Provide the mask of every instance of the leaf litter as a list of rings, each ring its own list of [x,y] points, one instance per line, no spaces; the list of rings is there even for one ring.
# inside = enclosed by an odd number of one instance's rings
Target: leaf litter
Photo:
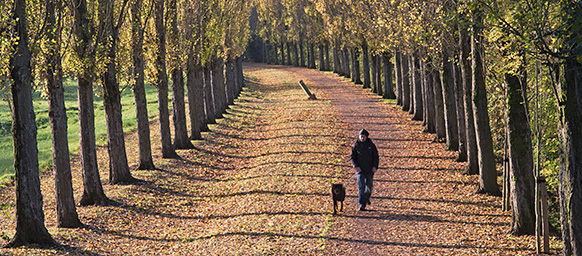
[[[126,136],[127,152],[133,175],[141,182],[123,186],[107,184],[107,148],[98,148],[100,172],[106,195],[118,203],[113,206],[76,208],[86,228],[64,229],[56,227],[54,184],[51,175],[46,174],[41,177],[47,229],[62,246],[51,249],[28,248],[0,249],[1,255],[301,255],[447,255],[528,255],[534,253],[534,238],[530,236],[514,237],[508,234],[511,215],[500,210],[499,198],[476,194],[477,177],[461,175],[463,164],[454,162],[455,153],[444,151],[444,144],[432,143],[432,135],[422,132],[422,127],[394,104],[381,101],[378,97],[334,74],[299,68],[245,64],[246,86],[237,100],[216,123],[209,125],[211,131],[203,134],[203,141],[194,141],[195,149],[177,151],[182,159],[161,159],[157,122],[152,122],[151,131],[156,170],[136,170],[137,155],[137,136],[134,132]],[[349,152],[357,131],[362,128],[368,129],[380,152],[381,160],[380,170],[376,176],[371,211],[357,212],[357,190],[349,160]],[[15,230],[15,194],[12,187],[1,187],[0,198],[8,207],[0,217],[0,228],[4,236],[13,237]],[[330,193],[331,183],[344,183],[347,189],[344,211],[334,216]],[[76,199],[80,198],[82,191],[80,161],[77,157],[72,159],[73,183]],[[319,100],[309,100],[298,85],[299,79],[304,81]],[[552,253],[557,254],[561,252],[559,239],[552,238]]]

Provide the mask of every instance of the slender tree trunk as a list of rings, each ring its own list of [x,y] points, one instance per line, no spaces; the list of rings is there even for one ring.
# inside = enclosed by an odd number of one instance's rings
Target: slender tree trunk
[[[344,66],[344,73],[346,78],[351,78],[352,76],[351,72],[350,63],[349,51],[347,47],[344,47],[342,51],[343,53],[344,58],[343,64],[344,62],[343,68]]]
[[[381,55],[377,54],[379,55],[374,56],[374,60],[376,63],[376,71],[375,69],[376,74],[375,78],[376,78],[377,91],[377,95],[382,96],[383,94],[382,75],[382,64]]]
[[[402,92],[403,90],[402,99],[402,110],[405,111],[409,111],[410,109],[411,102],[410,101],[410,71],[408,59],[408,56],[404,55],[401,55],[401,71],[400,71],[402,75]],[[436,91],[435,94],[436,96]]]
[[[458,132],[457,117],[456,102],[454,86],[454,81],[453,64],[450,60],[448,52],[444,51],[443,53],[442,74],[442,86],[444,105],[445,109],[444,111],[445,115],[446,129],[446,150],[457,151],[459,143],[458,140]]]
[[[105,28],[105,37],[102,42],[107,49],[108,61],[105,72],[102,74],[103,88],[103,100],[107,129],[107,146],[109,157],[109,180],[111,184],[116,184],[129,183],[135,181],[130,172],[126,153],[123,127],[121,103],[119,87],[116,76],[116,51],[118,39],[118,35],[117,28],[114,23],[114,3],[108,0],[99,0],[100,18],[101,27]]]
[[[421,121],[422,119],[423,111],[422,90],[422,86],[420,68],[420,60],[417,54],[415,54],[412,59],[414,61],[412,62],[414,66],[412,76],[413,74],[413,84],[412,88],[414,92],[413,93],[414,110],[413,117],[410,119]]]
[[[45,30],[49,46],[45,61],[45,69],[44,74],[48,93],[49,113],[49,118],[51,127],[52,143],[52,147],[53,151],[52,155],[56,196],[57,222],[59,227],[70,228],[74,228],[82,226],[77,213],[73,193],[68,141],[67,130],[68,132],[64,92],[62,81],[61,48],[60,50],[61,34],[61,27],[56,22],[56,12],[61,13],[60,5],[57,7],[54,1],[46,0],[45,2],[47,18],[46,28]]]
[[[472,96],[472,80],[471,51],[471,43],[467,26],[460,26],[459,36],[460,50],[460,60],[462,80],[463,97],[465,112],[466,141],[467,157],[467,165],[464,174],[473,175],[479,174],[478,158],[475,125],[473,113]]]
[[[234,104],[234,100],[237,96],[236,88],[235,67],[235,60],[231,58],[228,58],[225,64],[225,83],[227,91],[227,101],[228,105],[232,105]]]
[[[300,56],[299,66],[304,67],[306,67],[305,55],[304,44],[302,39],[300,40],[299,41],[299,50]]]
[[[281,42],[280,46],[281,48],[281,65],[286,65],[285,56],[285,52],[284,47],[285,49],[285,43]]]
[[[457,162],[467,162],[466,136],[465,113],[464,101],[463,88],[462,86],[463,84],[460,66],[456,62],[454,66],[455,80],[455,92],[456,102],[457,116],[458,134],[459,144],[458,155],[456,159]]]
[[[415,108],[415,103],[414,99],[415,95],[415,85],[414,81],[415,77],[415,70],[414,59],[412,55],[408,56],[409,70],[408,83],[409,81],[409,98],[410,106],[408,112],[410,114],[414,114]]]
[[[366,40],[363,40],[362,47],[362,51],[363,55],[362,59],[363,67],[363,88],[371,88],[370,67],[369,54],[368,45]]]
[[[329,54],[330,54],[329,48],[329,44],[327,42],[324,46],[325,60],[325,70],[327,71],[331,71],[331,66],[330,68],[331,63]]]
[[[333,72],[341,75],[341,65],[339,57],[339,52],[336,45],[336,47],[333,48],[333,60],[334,62],[333,67]]]
[[[194,140],[201,140],[201,133],[199,117],[199,113],[201,109],[199,106],[199,102],[201,101],[201,97],[200,92],[196,87],[200,85],[198,76],[201,74],[196,70],[196,66],[194,58],[194,55],[191,51],[188,56],[186,72],[187,72],[186,85],[189,111],[191,131],[190,134],[189,139]]]
[[[293,43],[293,48],[295,57],[294,60],[294,66],[299,66],[299,56],[300,58],[299,54],[298,47],[297,43]]]
[[[142,5],[142,0],[134,0],[131,5],[132,25],[132,55],[134,68],[133,73],[135,83],[133,89],[135,102],[139,152],[139,164],[138,169],[143,170],[150,170],[155,169],[152,156],[151,149],[150,130],[144,79],[145,79],[145,67],[143,49],[144,30],[142,26],[140,9]]]
[[[194,94],[196,98],[196,106],[198,114],[198,125],[201,132],[205,132],[209,130],[207,123],[205,108],[206,103],[205,100],[205,92],[204,71],[204,67],[202,67],[200,63],[196,62],[194,69],[196,74],[194,80],[195,85],[194,86]]]
[[[515,75],[505,74],[505,79],[508,89],[508,97],[507,101],[508,107],[508,136],[510,176],[510,191],[512,218],[511,233],[515,235],[531,235],[535,234],[535,185],[533,171],[533,152],[531,138],[531,131],[524,103],[524,97],[521,83],[519,78]]]
[[[479,185],[478,192],[483,193],[487,193],[493,195],[501,195],[497,181],[497,175],[489,120],[487,100],[487,94],[485,86],[485,73],[483,61],[483,48],[481,44],[483,39],[482,32],[483,21],[481,12],[478,6],[474,11],[472,16],[473,32],[471,42],[471,56],[473,72],[472,79],[472,100],[478,151],[479,173]]]
[[[289,42],[286,43],[286,49],[287,47],[286,52],[287,59],[286,61],[287,65],[291,66],[293,62],[292,63],[291,52],[291,43]]]
[[[435,103],[435,123],[436,133],[434,141],[437,142],[445,142],[446,138],[446,124],[444,114],[445,116],[444,109],[444,103],[440,75],[438,70],[434,70],[432,73],[433,81],[433,88]]]
[[[404,105],[403,104],[403,96],[402,75],[402,71],[401,52],[397,51],[395,55],[395,78],[396,84],[397,100],[396,104],[400,106]]]
[[[215,62],[211,71],[212,75],[213,93],[214,100],[214,104],[215,108],[214,109],[216,118],[222,118],[225,111],[227,107],[226,104],[226,96],[224,80],[224,63],[222,57],[215,60]]]
[[[434,72],[429,59],[429,61],[421,63],[421,71],[423,74],[424,87],[425,95],[425,102],[426,124],[424,132],[432,133],[436,133],[435,116],[435,98],[433,85],[432,72]]]
[[[211,70],[208,63],[207,63],[204,68],[204,97],[205,107],[204,105],[206,122],[208,124],[212,124],[216,123],[215,111],[215,105],[214,107],[215,101],[213,95],[212,81]]]
[[[359,55],[359,48],[355,47],[352,52],[353,52],[353,58],[352,63],[353,61],[353,66],[354,80],[355,84],[362,84],[360,68]]]
[[[319,49],[318,53],[319,53],[319,69],[320,71],[324,71],[327,69],[325,69],[324,52],[324,48],[323,44],[320,44],[318,49]]]
[[[376,75],[377,77],[377,71],[376,71],[378,67],[377,66],[376,57],[377,56],[373,55],[371,57],[371,88],[372,93],[376,94],[378,91],[378,87],[377,80]]]
[[[392,76],[393,67],[394,67],[391,61],[390,62],[390,57],[389,53],[385,52],[382,56],[383,65],[384,81],[384,91],[383,98],[386,99],[396,99],[396,96],[394,92],[394,88]]]
[[[44,222],[43,202],[40,185],[37,142],[36,138],[37,130],[32,100],[32,78],[30,70],[31,55],[28,46],[28,35],[26,21],[26,2],[22,0],[15,0],[13,17],[15,22],[16,40],[13,45],[16,50],[15,54],[10,57],[11,68],[10,75],[13,82],[11,88],[13,104],[13,114],[12,132],[14,143],[14,167],[16,175],[16,233],[6,247],[17,247],[30,244],[37,244],[47,246],[57,245],[46,228]]]
[[[162,155],[163,158],[174,158],[178,157],[172,144],[170,127],[168,103],[168,82],[166,70],[166,34],[164,14],[164,0],[156,0],[155,5],[155,25],[157,36],[157,54],[155,62],[157,69],[156,85],[158,92],[158,104]]]
[[[309,53],[310,57],[309,62],[309,68],[314,69],[316,68],[315,59],[315,48],[314,44],[310,43],[309,46]],[[322,55],[319,56],[322,57]],[[321,62],[320,65],[321,67]]]
[[[92,45],[91,24],[88,18],[87,5],[86,0],[75,0],[72,12],[75,20],[74,24],[73,32],[76,38],[74,51],[77,59],[85,61],[90,63],[85,63],[85,68],[78,71],[77,75],[78,87],[78,107],[80,152],[83,169],[83,194],[79,203],[82,205],[107,205],[111,203],[104,193],[98,169],[95,138],[94,110],[92,82],[92,69],[94,58],[94,51],[95,45]]]

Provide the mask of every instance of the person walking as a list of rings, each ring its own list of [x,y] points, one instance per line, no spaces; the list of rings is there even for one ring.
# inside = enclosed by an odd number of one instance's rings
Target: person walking
[[[366,211],[366,205],[370,205],[370,198],[372,193],[373,183],[373,177],[378,168],[379,160],[379,156],[378,151],[375,145],[369,137],[368,130],[362,129],[359,133],[358,138],[352,148],[350,159],[351,163],[354,168],[357,175],[359,208],[360,211]]]

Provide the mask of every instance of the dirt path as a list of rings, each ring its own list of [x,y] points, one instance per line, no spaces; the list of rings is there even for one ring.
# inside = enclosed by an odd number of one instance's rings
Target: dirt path
[[[63,247],[48,249],[22,248],[0,250],[0,255],[369,255],[524,255],[533,253],[533,237],[513,237],[507,234],[510,218],[509,214],[500,210],[499,198],[473,194],[476,188],[476,177],[460,175],[463,165],[454,161],[454,152],[444,152],[444,145],[432,142],[432,135],[422,133],[421,123],[410,121],[410,116],[395,106],[333,74],[300,68],[254,64],[244,64],[248,84],[234,105],[203,134],[203,140],[194,141],[195,149],[177,151],[181,159],[160,159],[159,125],[152,119],[151,134],[156,170],[134,170],[137,162],[137,139],[135,133],[125,137],[132,174],[141,181],[127,186],[109,185],[106,147],[98,148],[100,174],[106,195],[118,204],[108,206],[77,207],[78,214],[86,227],[79,229],[63,229],[56,227],[54,183],[50,173],[43,174],[41,178],[47,229]],[[357,191],[355,181],[348,180],[353,174],[349,159],[350,148],[361,127],[369,131],[380,152],[380,170],[376,176],[371,211],[357,212]],[[14,234],[15,224],[14,187],[0,187],[1,210],[0,215],[0,247]],[[331,183],[344,182],[348,196],[343,213],[332,215]],[[76,200],[81,197],[82,181],[79,159],[72,158],[73,185]],[[319,100],[308,100],[297,84],[299,80],[304,80]],[[560,242],[553,240],[552,249]]]

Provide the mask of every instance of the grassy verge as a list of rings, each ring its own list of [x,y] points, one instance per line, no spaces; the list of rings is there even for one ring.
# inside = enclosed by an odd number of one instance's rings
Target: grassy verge
[[[3,93],[0,103],[0,184],[3,184],[13,179],[14,173],[13,159],[14,154],[13,149],[13,139],[11,134],[12,120],[10,108],[10,104],[6,99],[10,97]],[[39,152],[39,163],[41,171],[46,171],[51,169],[52,161],[52,154],[51,133],[48,112],[49,112],[47,99],[39,92],[33,93],[33,102],[36,114],[37,134],[37,144]],[[67,111],[68,123],[68,137],[70,150],[73,154],[79,151],[79,142],[78,106],[77,97],[76,80],[69,79],[64,82],[65,86],[65,103]],[[136,124],[136,117],[134,99],[133,94],[130,87],[123,87],[121,98],[124,132],[135,130]],[[95,87],[96,95],[94,99],[96,143],[101,146],[106,144],[107,137],[105,116],[102,97],[98,96],[101,88]],[[157,116],[157,93],[155,87],[151,86],[146,86],[146,90],[148,103],[148,113],[150,117]]]

